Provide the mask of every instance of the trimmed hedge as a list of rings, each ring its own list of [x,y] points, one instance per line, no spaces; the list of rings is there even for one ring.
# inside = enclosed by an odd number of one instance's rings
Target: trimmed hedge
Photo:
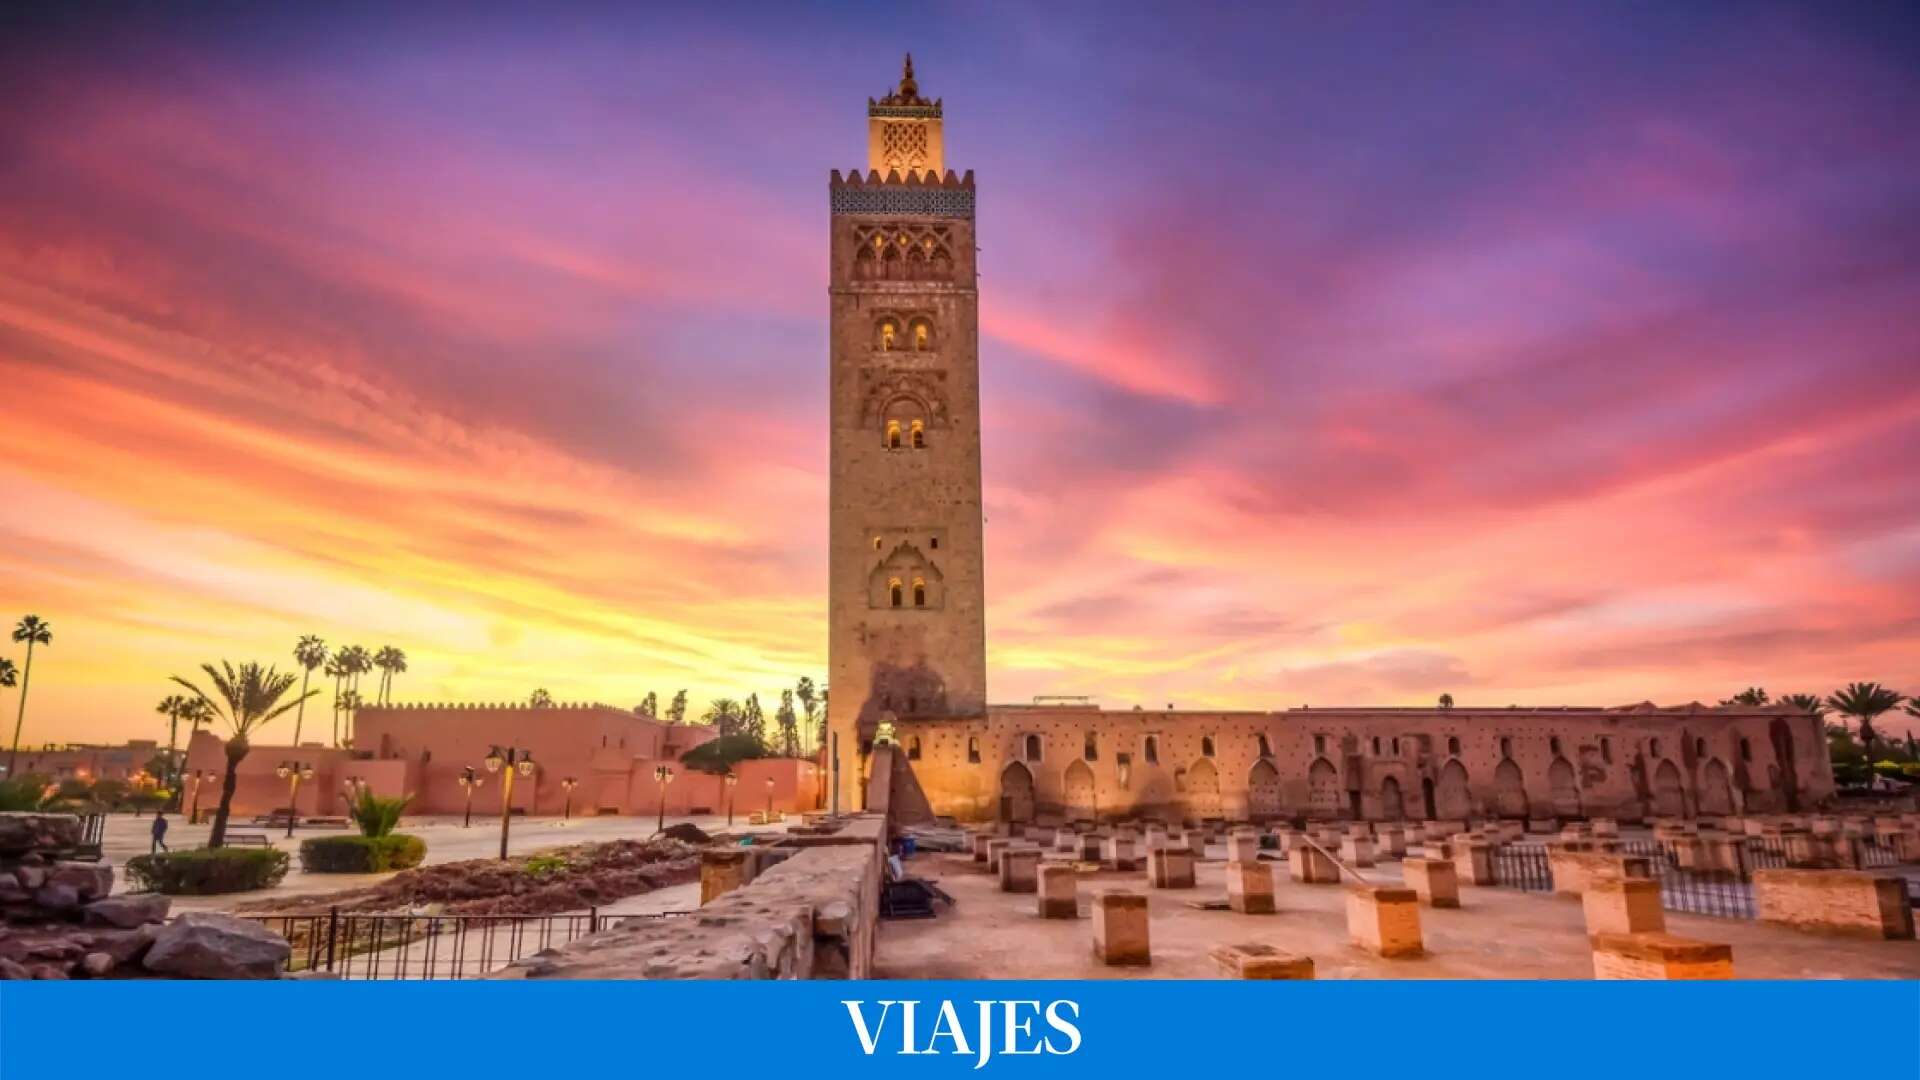
[[[406,834],[391,834],[378,837],[346,835],[309,838],[301,842],[299,851],[303,870],[315,873],[367,873],[406,869],[420,865],[426,853],[426,844],[419,837]]]
[[[286,852],[268,848],[221,848],[188,850],[137,856],[127,861],[125,870],[137,886],[167,895],[212,895],[261,889],[278,884],[287,872],[291,860]]]

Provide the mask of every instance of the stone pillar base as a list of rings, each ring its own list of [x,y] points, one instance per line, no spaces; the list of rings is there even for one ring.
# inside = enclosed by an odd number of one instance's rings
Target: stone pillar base
[[[1078,873],[1071,866],[1062,864],[1043,864],[1037,870],[1038,914],[1043,918],[1074,919],[1078,917],[1077,898]]]
[[[1588,934],[1629,934],[1665,931],[1660,885],[1657,881],[1636,879],[1606,879],[1590,881],[1582,899]]]
[[[1040,851],[1037,847],[1026,846],[1004,850],[1000,856],[999,884],[1001,891],[1011,893],[1031,893],[1037,891],[1037,872],[1040,860]]]
[[[1603,933],[1591,936],[1595,978],[1605,980],[1689,980],[1733,978],[1732,948],[1728,945],[1678,937],[1661,932]]]
[[[1232,978],[1255,980],[1310,980],[1315,978],[1313,960],[1309,957],[1283,952],[1265,944],[1250,943],[1216,946],[1208,955]]]
[[[1878,939],[1915,939],[1915,925],[1903,878],[1853,870],[1769,869],[1754,872],[1753,879],[1759,919],[1807,930]]]
[[[1387,958],[1419,957],[1424,952],[1418,909],[1418,897],[1412,889],[1354,884],[1347,888],[1346,912],[1350,938],[1354,944]]]
[[[1150,958],[1147,899],[1144,895],[1123,890],[1106,890],[1095,895],[1093,905],[1093,949],[1095,956],[1107,965],[1149,965]]]
[[[1273,873],[1270,866],[1257,860],[1231,861],[1225,867],[1229,906],[1234,911],[1245,914],[1271,914],[1276,911]]]
[[[1434,908],[1459,908],[1460,904],[1456,865],[1446,859],[1410,858],[1403,861],[1403,872],[1406,885],[1413,890],[1421,901]]]
[[[1148,851],[1148,864],[1149,884],[1154,888],[1192,888],[1195,884],[1193,855],[1187,848],[1161,847]]]

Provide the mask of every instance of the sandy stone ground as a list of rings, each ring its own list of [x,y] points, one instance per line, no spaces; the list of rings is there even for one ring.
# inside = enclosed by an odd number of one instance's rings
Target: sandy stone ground
[[[1362,951],[1347,941],[1343,886],[1294,884],[1282,863],[1275,863],[1278,914],[1258,916],[1192,909],[1187,900],[1225,897],[1223,849],[1218,844],[1198,866],[1196,889],[1149,890],[1145,874],[1104,871],[1081,878],[1081,918],[1071,921],[1039,918],[1034,894],[1001,894],[996,879],[966,856],[929,852],[909,860],[909,873],[936,881],[959,902],[935,919],[882,922],[878,950],[879,978],[1219,978],[1222,972],[1207,954],[1215,945],[1256,942],[1312,957],[1321,979],[1590,979],[1594,975],[1580,901],[1499,888],[1461,887],[1461,909],[1419,909],[1427,955],[1418,959],[1385,960]],[[1672,934],[1731,944],[1738,978],[1920,978],[1920,942],[1863,940],[1804,933],[1745,919],[1712,918],[1667,912],[1667,929]],[[1088,897],[1093,887],[1123,886],[1149,894],[1152,965],[1147,969],[1107,967],[1092,957]],[[1364,872],[1371,881],[1399,883],[1399,863],[1389,862]]]
[[[285,838],[285,828],[271,829],[239,822],[229,832],[267,833],[274,845],[292,855],[292,867],[281,884],[273,889],[216,896],[174,898],[172,911],[219,911],[257,900],[336,891],[378,883],[392,874],[307,874],[299,868],[297,846],[307,836],[338,835],[351,830],[296,829],[293,839]],[[644,839],[655,833],[655,817],[603,816],[565,821],[557,817],[514,818],[510,834],[510,853],[521,856],[556,846],[620,839]],[[421,837],[427,844],[427,865],[498,856],[499,819],[476,814],[471,827],[463,829],[460,817],[408,817],[400,830]],[[129,888],[120,865],[128,858],[149,852],[152,817],[148,815],[109,814],[103,841],[104,857],[116,866],[115,892]],[[689,909],[698,905],[698,882],[631,897],[603,909],[604,914],[636,914]],[[176,850],[204,846],[210,831],[209,825],[188,826],[184,815],[169,815],[168,845]],[[667,824],[687,822],[709,832],[729,831],[724,816],[677,817],[668,815]],[[785,826],[749,826],[741,815],[730,832],[782,832]]]

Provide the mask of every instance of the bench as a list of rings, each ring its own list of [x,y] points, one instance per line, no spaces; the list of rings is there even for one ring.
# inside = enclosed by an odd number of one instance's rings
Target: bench
[[[304,827],[327,829],[344,829],[349,827],[350,823],[347,818],[339,817],[309,817],[301,820],[300,824]]]
[[[269,837],[263,833],[235,833],[229,832],[224,839],[224,845],[230,847],[252,847],[269,848],[273,846]]]

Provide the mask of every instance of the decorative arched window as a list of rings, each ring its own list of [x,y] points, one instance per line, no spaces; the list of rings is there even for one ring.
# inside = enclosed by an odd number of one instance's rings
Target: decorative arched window
[[[903,442],[902,424],[897,420],[889,420],[886,425],[884,444],[887,450],[896,450],[901,449]]]
[[[924,424],[922,420],[915,419],[911,422],[910,433],[910,444],[913,449],[924,449],[926,445]]]
[[[1257,750],[1260,757],[1270,757],[1272,753],[1268,737],[1263,732],[1257,735]]]
[[[1378,756],[1381,754],[1382,746],[1381,738],[1375,735],[1371,740],[1371,751],[1374,756]]]
[[[1097,736],[1092,732],[1087,732],[1084,738],[1083,756],[1086,761],[1098,761]]]
[[[1397,757],[1401,755],[1400,737],[1392,737],[1391,742],[1391,752],[1393,756]]]
[[[1320,754],[1324,753],[1326,740],[1324,734],[1315,734],[1313,737],[1313,746],[1315,754]]]
[[[873,548],[877,551],[882,548],[882,537],[876,536],[873,540]]]
[[[890,318],[881,322],[879,332],[879,346],[882,351],[891,351],[898,346],[899,329],[898,324]]]
[[[1661,756],[1661,745],[1659,739],[1655,738],[1650,740],[1649,745],[1649,750],[1650,756],[1657,758]]]
[[[1739,742],[1739,750],[1740,756],[1743,761],[1752,761],[1752,750],[1750,741],[1747,737],[1742,737]]]
[[[1613,758],[1610,737],[1603,737],[1600,740],[1600,745],[1603,761],[1611,765]]]
[[[890,602],[892,607],[898,608],[903,606],[903,582],[898,578],[894,578],[889,581]]]
[[[913,584],[913,607],[926,607],[927,589],[924,578],[915,578]]]
[[[1459,755],[1461,748],[1460,740],[1457,737],[1449,736],[1447,742],[1447,747],[1449,755]]]
[[[1695,753],[1696,757],[1703,758],[1707,757],[1707,748],[1704,738],[1696,738],[1695,743]]]
[[[1553,736],[1549,738],[1549,744],[1550,752],[1556,756],[1560,755],[1562,747],[1561,741],[1558,736]]]
[[[1158,764],[1157,736],[1150,735],[1145,738],[1143,750],[1145,759],[1149,764]]]
[[[973,764],[977,764],[981,762],[979,743],[978,738],[969,736],[967,747],[967,755],[969,763]]]
[[[930,322],[923,318],[914,319],[911,325],[911,334],[913,349],[920,352],[928,351],[933,347],[932,328]]]
[[[1041,761],[1042,745],[1041,738],[1036,734],[1027,734],[1024,740],[1025,759],[1029,762],[1037,762]]]
[[[919,760],[921,757],[921,741],[918,736],[914,736],[909,739],[908,748],[908,755],[909,760]]]
[[[1209,736],[1203,736],[1201,740],[1201,750],[1203,757],[1211,758],[1215,756],[1215,745],[1213,737]]]
[[[1503,736],[1499,741],[1500,753],[1503,758],[1511,757],[1511,739]]]

